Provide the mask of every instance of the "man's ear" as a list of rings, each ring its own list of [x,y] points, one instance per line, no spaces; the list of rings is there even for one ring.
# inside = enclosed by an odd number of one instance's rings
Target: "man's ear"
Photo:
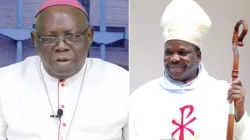
[[[32,43],[35,47],[37,45],[36,40],[36,35],[35,31],[33,31],[29,34],[31,34]]]
[[[201,51],[199,51],[196,53],[197,55],[198,62],[202,61],[201,60]]]
[[[93,42],[94,32],[94,28],[93,27],[89,27],[88,32],[88,44],[90,48],[92,43]]]
[[[38,41],[37,43],[38,38],[37,40],[37,35],[35,31],[33,31],[31,32],[31,36],[32,44],[36,47],[37,51],[39,49],[38,46]]]

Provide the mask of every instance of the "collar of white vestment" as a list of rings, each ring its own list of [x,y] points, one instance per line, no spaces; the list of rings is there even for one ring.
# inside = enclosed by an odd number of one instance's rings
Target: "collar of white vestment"
[[[84,76],[86,65],[87,67],[88,59],[86,58],[85,62],[81,70],[77,73],[71,77],[67,79],[64,79],[65,84],[66,83],[69,83],[76,80],[77,79],[81,78],[82,80],[83,74]],[[54,82],[59,82],[59,79],[55,78],[48,74],[43,65],[41,62],[40,60],[39,62],[41,66],[39,67],[41,67],[41,71],[45,80],[45,83],[47,79],[48,80]],[[87,72],[87,69],[86,70]],[[40,73],[40,70],[39,71]]]
[[[209,76],[203,65],[204,64],[199,64],[199,67],[198,76],[194,79],[186,83],[177,81],[173,79],[169,76],[167,72],[165,72],[164,77],[161,79],[160,84],[161,87],[167,90],[173,91],[180,90],[192,90],[196,88],[201,84],[207,81],[204,81],[208,79],[206,78],[209,77]]]

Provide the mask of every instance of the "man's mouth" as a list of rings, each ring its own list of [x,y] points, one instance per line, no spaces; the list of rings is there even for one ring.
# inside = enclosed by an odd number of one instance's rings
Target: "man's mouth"
[[[171,72],[179,72],[183,70],[183,67],[171,67],[169,68]]]
[[[57,61],[61,62],[65,62],[70,60],[67,58],[65,58],[61,57],[63,58],[58,58]]]
[[[58,61],[56,62],[63,63],[70,62],[71,60],[67,58],[59,58],[55,60]]]
[[[178,64],[171,64],[167,66],[170,68],[184,68],[185,66],[186,65]]]
[[[174,73],[182,73],[184,71],[185,67],[185,65],[181,64],[171,64],[169,65],[168,66],[169,72]]]
[[[178,64],[178,66],[174,65],[170,65],[169,68],[183,68],[183,66],[179,66]]]

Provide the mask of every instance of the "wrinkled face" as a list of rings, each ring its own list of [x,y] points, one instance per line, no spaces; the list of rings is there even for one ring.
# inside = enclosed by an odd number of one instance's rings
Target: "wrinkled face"
[[[166,42],[165,45],[164,61],[165,69],[167,71],[171,78],[175,79],[175,80],[184,82],[189,80],[195,77],[197,73],[198,65],[200,61],[201,57],[201,55],[199,51],[197,51],[195,46],[186,42],[178,40],[173,40]]]
[[[39,53],[40,57],[47,72],[52,76],[57,78],[64,79],[69,77],[79,72],[84,64],[86,58],[88,53],[88,50],[92,42],[93,38],[93,28],[89,27],[86,17],[81,11],[75,8],[68,6],[53,6],[46,9],[39,14],[37,18],[36,31],[31,33],[32,38],[33,42]]]

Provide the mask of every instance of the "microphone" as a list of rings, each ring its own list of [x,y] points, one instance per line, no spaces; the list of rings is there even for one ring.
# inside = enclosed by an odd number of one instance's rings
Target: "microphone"
[[[58,109],[57,114],[58,115],[50,115],[50,117],[57,118],[61,119],[61,118],[63,114],[63,110],[62,109]]]

